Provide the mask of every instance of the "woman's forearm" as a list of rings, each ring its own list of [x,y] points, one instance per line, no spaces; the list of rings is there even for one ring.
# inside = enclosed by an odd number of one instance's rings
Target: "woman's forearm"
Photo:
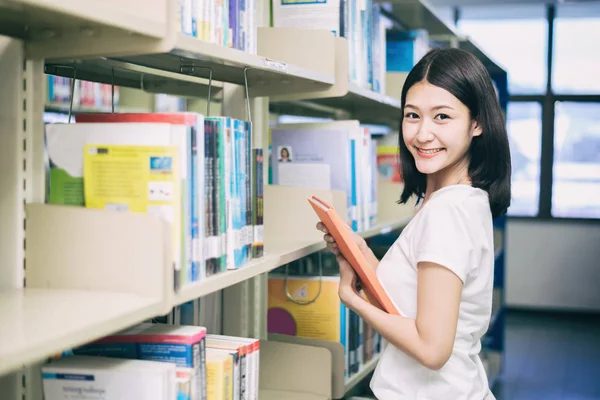
[[[379,259],[375,256],[373,252],[367,244],[365,241],[360,247],[360,249],[367,261],[374,271],[376,270],[379,264]]]
[[[376,331],[380,333],[389,343],[413,358],[427,368],[434,370],[441,368],[446,361],[441,353],[437,351],[436,347],[426,341],[420,334],[415,320],[399,316],[389,314],[372,305],[363,299],[359,299],[352,307],[359,316],[370,326]]]

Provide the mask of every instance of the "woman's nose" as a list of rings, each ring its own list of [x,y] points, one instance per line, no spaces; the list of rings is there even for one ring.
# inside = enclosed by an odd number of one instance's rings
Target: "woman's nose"
[[[432,130],[431,130],[429,125],[425,122],[423,122],[419,128],[416,138],[418,142],[424,143],[432,141],[434,139],[434,135]]]

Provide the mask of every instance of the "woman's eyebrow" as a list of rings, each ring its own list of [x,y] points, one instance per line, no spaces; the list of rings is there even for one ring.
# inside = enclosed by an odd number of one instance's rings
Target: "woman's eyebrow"
[[[436,111],[442,109],[449,109],[453,110],[453,107],[452,107],[448,105],[438,105],[436,106],[431,107],[432,112],[433,111]],[[407,104],[406,103],[405,108],[410,108],[418,110],[420,109],[416,106],[411,104]]]

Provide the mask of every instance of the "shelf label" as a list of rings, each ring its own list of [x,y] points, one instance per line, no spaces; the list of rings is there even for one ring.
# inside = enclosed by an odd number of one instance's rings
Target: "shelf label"
[[[286,63],[281,62],[268,59],[265,59],[265,67],[270,69],[286,72],[288,67]]]

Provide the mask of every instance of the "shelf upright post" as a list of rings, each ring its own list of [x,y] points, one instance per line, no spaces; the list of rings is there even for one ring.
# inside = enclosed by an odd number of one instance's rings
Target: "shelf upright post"
[[[23,111],[27,87],[27,83],[24,79],[24,54],[22,41],[0,36],[0,77],[0,94],[0,157],[0,189],[1,193],[0,202],[0,238],[0,290],[21,289],[24,284],[24,213],[25,191],[24,184],[26,163],[24,147],[25,143],[25,116]],[[16,372],[0,378],[0,393],[8,399],[13,400],[20,399],[22,390],[22,372]],[[3,323],[11,323],[14,321],[3,321]]]
[[[44,201],[45,185],[44,174],[43,112],[45,93],[43,81],[43,62],[39,60],[25,60],[24,42],[0,35],[0,79],[0,160],[0,192],[2,193],[0,201],[0,238],[0,290],[21,289],[25,287],[25,252],[26,244],[25,203]],[[36,374],[37,365],[0,377],[0,391],[3,399],[25,400],[41,398],[40,387],[37,383]],[[3,321],[3,323],[11,323],[14,321]]]

